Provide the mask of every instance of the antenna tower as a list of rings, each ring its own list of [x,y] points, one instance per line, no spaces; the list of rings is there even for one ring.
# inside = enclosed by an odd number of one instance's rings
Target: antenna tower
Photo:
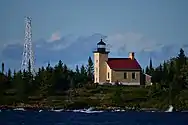
[[[29,67],[30,67],[31,72],[34,73],[34,56],[32,46],[32,30],[31,23],[31,19],[30,17],[26,17],[25,20],[25,38],[24,47],[22,61],[21,67],[22,71],[25,70],[27,71]],[[29,64],[30,61],[30,65]]]

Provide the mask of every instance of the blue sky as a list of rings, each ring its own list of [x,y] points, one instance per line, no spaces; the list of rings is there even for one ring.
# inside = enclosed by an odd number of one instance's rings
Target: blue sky
[[[147,66],[150,56],[153,60],[154,64],[157,64],[164,60],[176,55],[180,47],[183,47],[187,54],[188,38],[188,14],[187,16],[188,8],[188,0],[107,0],[29,0],[0,0],[0,61],[5,62],[6,66],[15,69],[19,69],[22,55],[24,39],[24,16],[32,16],[32,24],[33,44],[36,57],[36,66],[38,67],[44,65],[48,62],[55,64],[60,59],[72,67],[76,64],[81,64],[87,61],[88,56],[92,56],[92,50],[96,47],[96,43],[102,38],[104,38],[108,45],[111,51],[110,56],[117,57],[127,57],[129,51],[134,51],[138,60],[143,67]]]

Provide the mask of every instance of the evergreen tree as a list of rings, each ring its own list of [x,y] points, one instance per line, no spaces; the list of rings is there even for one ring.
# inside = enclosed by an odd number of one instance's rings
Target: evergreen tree
[[[150,70],[153,69],[152,60],[150,57],[150,61],[149,68]]]
[[[2,63],[2,72],[4,75],[4,63]]]
[[[163,78],[163,68],[161,64],[159,66],[159,77],[161,81]]]
[[[148,66],[146,66],[145,73],[148,74],[149,74],[149,70]]]
[[[178,61],[180,66],[182,66],[186,64],[186,57],[183,49],[181,48],[179,53],[178,56]]]
[[[77,64],[76,66],[76,74],[79,74],[80,72]]]
[[[93,77],[94,69],[93,61],[92,61],[91,57],[89,57],[88,62],[87,69],[87,73],[89,81],[93,81]]]
[[[60,59],[57,66],[60,70],[63,69],[63,64],[61,60]]]
[[[188,72],[187,68],[188,70],[188,65],[185,65],[181,68],[180,73],[181,71],[180,77],[183,81],[184,82],[183,87],[184,87],[188,88]]]
[[[52,88],[52,83],[51,82],[53,81],[50,81],[51,76],[50,78],[50,73],[46,71],[43,71],[41,74],[41,78],[42,78],[40,82],[40,94],[41,96],[46,98],[50,91],[51,86]]]
[[[80,71],[82,75],[86,75],[87,74],[86,69],[83,64],[80,69]]]
[[[87,78],[88,80],[87,73],[86,69],[83,64],[80,69],[80,79],[83,84],[83,85],[87,83]]]
[[[12,73],[10,69],[8,69],[8,79],[11,83],[12,78],[11,73]]]
[[[152,77],[153,72],[154,68],[153,70],[152,59],[150,59],[149,70],[149,75],[151,75]]]
[[[174,80],[175,69],[174,68],[174,62],[172,61],[170,62],[169,71],[168,73],[170,85],[172,85],[172,84]]]
[[[23,103],[23,100],[24,102],[27,98],[27,93],[26,95],[27,91],[27,87],[26,89],[27,86],[24,82],[24,81],[22,77],[22,73],[20,70],[19,72],[15,73],[17,72],[14,72],[13,81],[12,80],[13,85],[16,90],[16,97],[18,100],[18,101]]]
[[[80,77],[81,75],[78,65],[76,65],[76,69],[74,83],[75,81],[75,87],[78,87],[81,82],[82,82]]]
[[[177,73],[180,73],[181,68],[186,64],[186,57],[184,53],[184,50],[181,48],[178,55],[176,62],[176,69]]]
[[[67,65],[64,64],[63,67],[63,72],[66,73],[68,72],[68,68]]]
[[[50,72],[51,66],[50,68],[50,64],[49,62],[46,68],[46,71],[49,72]]]
[[[186,65],[186,57],[184,53],[184,50],[181,48],[176,61],[176,72],[175,79],[179,85],[177,85],[181,88],[182,88],[186,87],[184,86],[185,82],[184,78],[180,76],[182,75],[180,75],[181,73],[182,68]]]
[[[168,79],[168,71],[166,62],[164,60],[163,67],[163,73],[162,74],[163,78],[162,79],[164,84],[166,85],[166,83]]]

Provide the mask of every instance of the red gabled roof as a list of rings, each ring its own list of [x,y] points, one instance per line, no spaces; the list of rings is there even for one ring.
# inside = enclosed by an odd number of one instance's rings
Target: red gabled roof
[[[107,63],[111,69],[120,70],[127,70],[125,69],[130,70],[141,70],[141,66],[139,64],[136,59],[132,60],[129,58],[108,58],[108,59]]]

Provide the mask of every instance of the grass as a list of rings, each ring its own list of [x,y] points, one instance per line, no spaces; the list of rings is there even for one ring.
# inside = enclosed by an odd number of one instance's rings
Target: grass
[[[150,93],[151,89],[150,87],[144,88],[144,87],[122,86],[106,86],[108,85],[100,86],[101,85],[93,87],[86,88],[86,87],[74,89],[75,90],[69,90],[63,93],[67,93],[63,95],[52,96],[48,96],[45,100],[39,96],[30,96],[28,102],[26,102],[30,104],[41,103],[54,107],[77,108],[81,108],[91,106],[105,107],[106,106],[123,106],[121,107],[130,106],[135,106],[140,105],[140,107],[147,108],[164,108],[168,107],[168,98],[167,93],[169,92],[157,91],[152,91],[152,93]],[[180,108],[184,108],[188,107],[188,90],[183,90],[178,94],[174,100],[176,106]],[[2,100],[0,99],[3,103],[11,105],[18,101],[17,101],[16,97],[18,96],[9,94]]]

